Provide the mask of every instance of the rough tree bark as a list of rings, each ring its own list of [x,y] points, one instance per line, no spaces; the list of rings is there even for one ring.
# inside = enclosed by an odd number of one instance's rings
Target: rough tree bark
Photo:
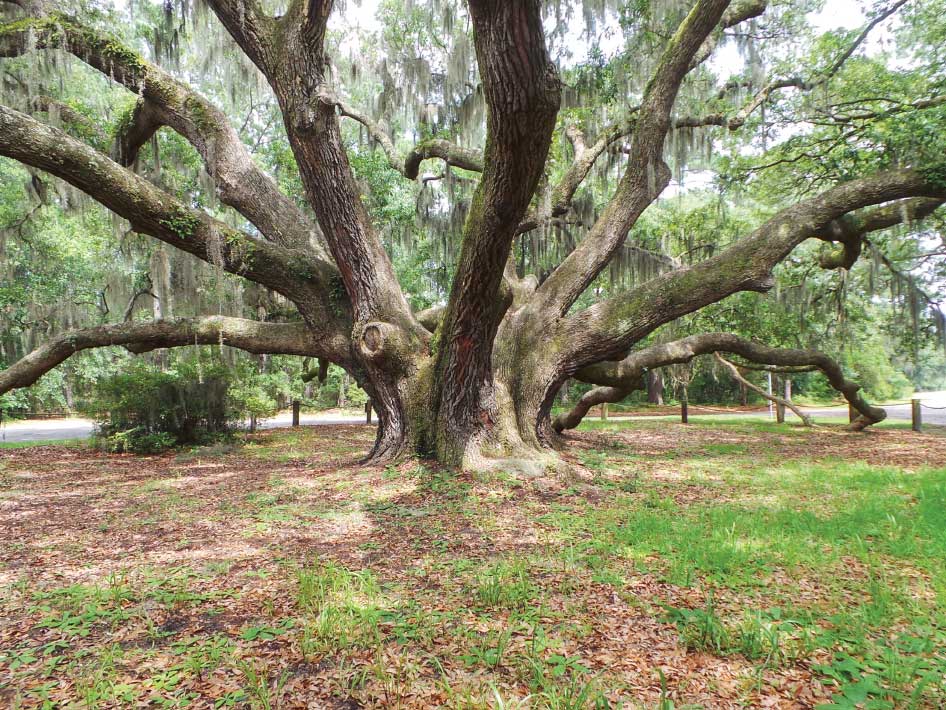
[[[439,139],[426,141],[401,155],[381,124],[336,96],[324,42],[333,0],[291,0],[283,16],[271,17],[257,0],[207,0],[207,4],[268,81],[279,104],[313,220],[257,166],[223,113],[191,88],[102,33],[51,11],[41,0],[15,0],[23,19],[0,29],[0,57],[61,48],[139,95],[135,109],[118,132],[111,156],[13,108],[0,107],[0,153],[73,184],[131,223],[132,228],[284,295],[298,307],[298,323],[262,323],[221,318],[122,324],[64,334],[0,374],[0,393],[29,384],[77,350],[116,344],[136,350],[220,341],[254,352],[291,353],[339,364],[367,391],[379,416],[378,436],[369,458],[377,462],[417,451],[463,467],[554,465],[560,431],[575,425],[594,403],[616,401],[638,385],[644,369],[687,360],[699,352],[727,351],[760,363],[817,365],[862,414],[863,426],[880,420],[884,412],[868,406],[834,363],[815,353],[766,349],[719,333],[632,352],[633,346],[662,325],[742,290],[764,291],[772,286],[772,269],[809,237],[839,245],[822,259],[826,269],[851,265],[867,233],[936,211],[946,198],[941,173],[916,167],[866,175],[835,186],[780,213],[714,258],[669,272],[581,311],[574,308],[577,299],[608,265],[643,211],[657,199],[671,177],[662,155],[669,131],[697,124],[738,131],[776,88],[809,84],[775,82],[734,116],[674,117],[675,100],[687,74],[712,54],[721,32],[766,11],[765,0],[697,0],[666,46],[639,104],[624,120],[588,139],[575,125],[564,127],[575,154],[548,202],[536,198],[559,114],[560,82],[546,46],[539,0],[468,0],[478,67],[487,109],[487,139],[482,154]],[[482,173],[464,229],[461,253],[447,305],[413,314],[362,200],[341,138],[341,117],[364,123],[394,168],[408,179],[416,179],[423,161],[433,159]],[[585,237],[543,283],[517,276],[509,255],[516,237],[570,211],[573,198],[597,160],[617,140],[629,140],[626,168],[609,203]],[[179,133],[197,149],[223,201],[253,223],[261,237],[238,231],[187,205],[128,169],[141,145],[163,126]],[[598,384],[571,413],[552,422],[552,401],[571,376]]]

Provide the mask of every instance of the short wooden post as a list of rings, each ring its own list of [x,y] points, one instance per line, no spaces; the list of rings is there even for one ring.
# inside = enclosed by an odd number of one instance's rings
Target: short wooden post
[[[916,432],[921,432],[922,428],[921,403],[921,399],[911,399],[912,411],[912,430]]]
[[[601,405],[601,421],[608,421],[609,411],[609,406],[607,402],[606,402]]]
[[[293,400],[292,405],[292,427],[300,427],[300,418],[301,404],[299,400]]]
[[[684,425],[688,423],[688,402],[685,398],[681,400],[681,421]]]
[[[366,420],[367,425],[372,423],[372,402],[369,398],[365,404]]]
[[[790,378],[786,377],[784,380],[784,399],[787,403],[791,401],[792,384]],[[777,418],[777,423],[784,423],[786,414],[786,405],[778,402],[776,410]]]
[[[257,417],[255,413],[250,415],[250,433],[255,433],[257,429]]]

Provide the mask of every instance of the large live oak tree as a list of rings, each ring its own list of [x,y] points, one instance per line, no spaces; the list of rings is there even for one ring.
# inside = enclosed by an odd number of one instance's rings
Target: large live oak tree
[[[486,105],[486,143],[482,154],[440,139],[424,141],[403,156],[372,118],[341,100],[333,88],[325,39],[333,0],[292,0],[283,16],[269,16],[255,0],[206,0],[209,7],[272,86],[314,221],[259,168],[224,114],[189,86],[78,19],[57,14],[43,0],[12,0],[23,17],[0,29],[0,56],[11,57],[51,49],[65,50],[141,97],[110,155],[10,107],[0,107],[0,153],[67,181],[128,221],[134,229],[277,292],[295,304],[302,322],[274,323],[215,317],[110,325],[65,334],[0,373],[0,393],[30,384],[78,350],[120,344],[136,352],[199,343],[225,343],[251,352],[305,355],[343,366],[371,396],[381,421],[370,459],[381,460],[416,452],[462,466],[550,464],[561,431],[574,426],[593,404],[621,399],[639,385],[647,370],[717,351],[778,367],[821,369],[861,414],[858,429],[881,419],[884,411],[869,406],[834,362],[817,352],[772,349],[725,334],[709,334],[635,351],[635,345],[661,326],[740,291],[765,291],[773,286],[773,269],[806,239],[819,239],[839,246],[822,260],[826,269],[851,266],[866,234],[934,211],[946,198],[942,166],[909,165],[844,181],[789,207],[708,260],[674,269],[584,309],[575,303],[621,249],[631,228],[671,181],[664,155],[668,133],[682,127],[713,126],[738,131],[772,93],[788,87],[810,90],[814,83],[795,79],[772,81],[734,115],[677,116],[674,108],[683,80],[712,54],[722,32],[765,12],[765,1],[697,0],[667,43],[639,103],[627,120],[604,131],[594,142],[570,126],[574,160],[546,201],[537,199],[561,105],[561,81],[546,44],[540,0],[468,0],[479,76]],[[342,118],[357,120],[376,138],[391,165],[407,179],[416,179],[421,161],[434,158],[481,174],[465,224],[456,272],[446,307],[413,313],[361,196],[341,135]],[[580,244],[542,281],[519,277],[510,256],[516,236],[569,213],[575,194],[599,157],[618,141],[626,142],[626,166],[609,202]],[[186,138],[200,155],[222,201],[244,216],[259,234],[234,229],[161,189],[130,169],[140,148],[163,126]],[[571,413],[552,421],[552,401],[564,382],[572,377],[597,385]]]

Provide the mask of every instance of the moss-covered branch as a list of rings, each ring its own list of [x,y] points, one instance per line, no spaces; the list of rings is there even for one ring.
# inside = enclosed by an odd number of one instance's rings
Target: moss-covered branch
[[[831,384],[861,415],[850,427],[858,431],[887,417],[883,409],[871,406],[860,394],[860,385],[846,378],[839,364],[823,353],[811,350],[773,348],[727,333],[707,333],[649,347],[632,353],[619,362],[602,362],[579,370],[575,375],[576,379],[600,386],[587,393],[571,412],[559,416],[553,424],[557,431],[576,427],[592,405],[619,401],[633,391],[644,387],[643,379],[647,371],[670,365],[687,363],[697,356],[724,352],[738,355],[751,362],[781,367],[813,367],[823,372]]]
[[[154,237],[190,253],[229,272],[248,278],[284,295],[298,305],[304,315],[322,324],[321,328],[330,333],[349,332],[344,324],[350,316],[346,304],[336,304],[337,314],[330,308],[329,297],[332,289],[313,268],[307,254],[293,251],[235,229],[211,217],[201,210],[192,208],[89,146],[59,130],[9,108],[0,106],[0,154],[50,173],[70,183],[131,223],[134,230]]]
[[[42,376],[76,353],[88,349],[112,346],[123,346],[136,354],[160,348],[178,347],[197,344],[222,344],[256,353],[310,356],[326,355],[326,344],[302,323],[294,324],[265,323],[244,319],[218,316],[106,325],[64,333],[22,358],[7,369],[0,372],[0,394],[16,389],[30,386]]]
[[[815,197],[800,202],[778,213],[748,236],[711,258],[692,266],[665,273],[633,289],[605,300],[564,320],[562,330],[563,358],[577,368],[619,355],[659,326],[740,291],[766,291],[773,285],[772,270],[797,246],[807,239],[825,235],[835,221],[866,207],[911,197],[946,199],[946,184],[936,179],[936,171],[907,169],[884,172],[838,185]],[[890,211],[882,213],[887,217],[905,218],[905,211]],[[871,221],[878,227],[890,226],[886,220]]]
[[[68,51],[91,67],[116,80],[140,98],[116,128],[116,158],[125,166],[133,163],[139,150],[161,126],[168,126],[186,138],[201,155],[207,170],[215,182],[220,199],[252,222],[267,239],[288,247],[310,250],[319,269],[329,276],[334,270],[331,259],[322,245],[316,226],[294,202],[280,192],[274,180],[258,167],[225,114],[192,88],[146,60],[115,38],[82,24],[74,18],[54,13],[0,26],[0,56],[16,56],[35,49],[58,48]]]

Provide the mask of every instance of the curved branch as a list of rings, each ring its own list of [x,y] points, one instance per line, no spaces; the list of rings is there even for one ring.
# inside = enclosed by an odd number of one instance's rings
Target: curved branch
[[[722,352],[736,354],[752,362],[782,367],[815,367],[825,374],[833,388],[842,394],[845,398],[861,415],[850,427],[856,432],[885,419],[886,413],[883,409],[871,406],[861,397],[859,384],[846,379],[840,366],[825,354],[811,350],[771,348],[728,333],[707,333],[656,345],[634,352],[619,362],[604,362],[586,367],[574,374],[577,379],[613,390],[614,396],[623,391],[622,399],[633,390],[643,387],[643,377],[648,370],[675,364],[685,364],[700,355]],[[576,426],[587,411],[579,415],[575,412],[557,417],[554,426],[558,431]],[[604,399],[607,392],[598,392],[595,404],[620,400]]]
[[[901,223],[921,220],[936,211],[946,200],[937,198],[914,198],[899,201],[858,214],[846,215],[830,223],[824,233],[815,237],[824,241],[840,243],[840,248],[822,253],[819,258],[820,267],[827,269],[851,268],[860,255],[868,233],[888,228]]]
[[[34,384],[38,379],[77,352],[88,349],[119,345],[137,353],[163,348],[200,344],[222,344],[259,354],[281,354],[311,356],[327,355],[325,344],[302,323],[284,324],[270,323],[220,316],[211,316],[185,319],[106,325],[64,333],[22,358],[7,369],[0,372],[0,394]],[[332,352],[330,356],[335,357],[339,354]]]
[[[376,122],[365,113],[340,100],[336,103],[342,117],[350,118],[363,125],[372,139],[380,145],[388,160],[390,167],[401,174],[405,174],[405,158],[398,153],[393,142],[380,123]],[[416,174],[411,179],[416,178]]]
[[[0,154],[46,171],[84,191],[110,210],[129,221],[135,231],[150,235],[237,275],[246,277],[284,295],[305,310],[305,315],[316,321],[324,332],[333,332],[344,327],[344,314],[336,315],[326,306],[332,291],[331,277],[321,273],[308,252],[296,252],[236,230],[210,216],[201,210],[191,208],[146,180],[114,162],[91,147],[59,130],[9,108],[0,106]]]
[[[259,168],[224,113],[198,93],[160,68],[148,62],[113,38],[56,13],[7,26],[0,34],[0,56],[18,56],[34,49],[61,48],[141,97],[118,129],[116,157],[125,167],[133,163],[139,150],[161,126],[169,126],[188,140],[199,153],[218,190],[221,201],[235,209],[258,228],[265,238],[287,247],[311,249],[326,273],[335,272],[334,266],[321,243],[317,228],[295,203],[280,191],[273,178]]]
[[[415,314],[416,320],[428,330],[432,333],[437,330],[443,317],[445,310],[445,306],[437,305],[420,311]]]
[[[806,414],[789,400],[769,393],[742,376],[737,366],[724,358],[723,358],[718,351],[714,353],[716,360],[726,367],[730,372],[733,378],[743,386],[755,392],[768,401],[788,408],[798,416],[806,427],[811,426],[812,422],[810,416]]]
[[[577,428],[583,419],[594,406],[622,401],[634,391],[643,388],[642,382],[624,387],[614,387],[606,386],[594,387],[583,395],[571,410],[557,416],[553,423],[554,430],[560,433],[566,430]]]
[[[402,171],[407,178],[413,180],[418,177],[420,165],[425,159],[438,158],[444,161],[448,166],[452,166],[475,172],[484,172],[483,157],[478,151],[462,147],[443,139],[429,139],[414,146],[408,153],[404,160]]]
[[[475,172],[483,172],[484,167],[482,154],[476,150],[462,147],[444,139],[433,138],[420,142],[403,156],[398,152],[392,140],[381,124],[363,112],[340,100],[336,102],[341,116],[352,119],[364,126],[368,133],[381,147],[391,167],[409,180],[415,180],[419,177],[421,163],[426,160],[437,158],[443,160],[447,166],[452,166]]]
[[[137,159],[141,148],[148,143],[161,127],[168,124],[161,118],[160,113],[152,103],[141,98],[135,104],[130,113],[118,128],[116,134],[112,153],[117,163],[127,167],[133,165]]]
[[[576,368],[616,356],[661,325],[739,291],[767,291],[773,284],[772,269],[803,241],[824,234],[832,222],[849,213],[868,206],[916,196],[946,199],[946,187],[936,177],[935,172],[906,169],[884,172],[838,185],[815,197],[800,202],[781,211],[748,236],[707,260],[657,276],[638,287],[605,300],[564,320],[561,329],[564,361]]]
[[[728,0],[698,0],[668,44],[646,89],[634,130],[628,165],[615,193],[599,219],[582,241],[539,288],[531,306],[535,313],[545,313],[554,318],[564,316],[577,299],[610,261],[643,211],[651,204],[669,183],[670,171],[663,159],[663,148],[666,136],[672,125],[670,115],[682,81],[690,69],[691,62],[705,40],[719,23],[728,4]]]

